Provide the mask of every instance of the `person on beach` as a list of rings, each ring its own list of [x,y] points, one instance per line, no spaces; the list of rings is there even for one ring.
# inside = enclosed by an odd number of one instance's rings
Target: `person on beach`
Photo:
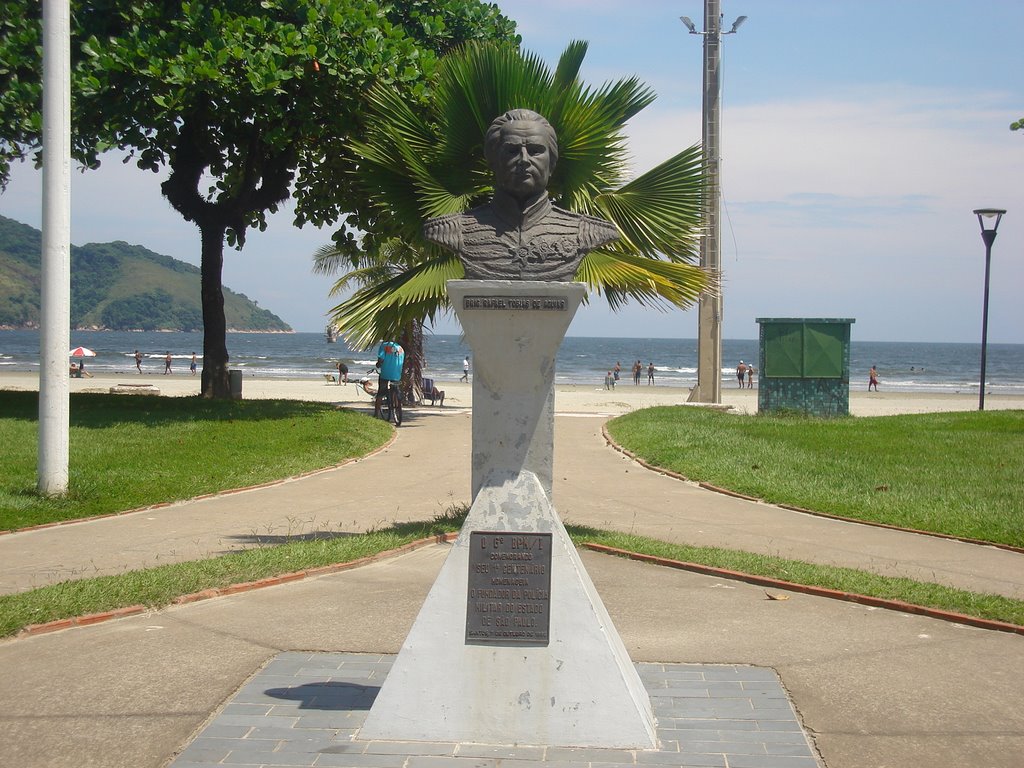
[[[172,358],[171,352],[167,351],[165,358],[165,368],[164,375],[168,375],[171,374]]]
[[[870,368],[869,375],[869,381],[868,392],[872,391],[872,387],[874,387],[874,391],[878,392],[878,386],[877,369],[874,365]]]
[[[615,380],[613,374],[613,373],[610,369],[606,375],[604,383],[605,383],[605,389],[610,390],[614,389]]]
[[[468,356],[465,356],[463,363],[463,374],[459,381],[469,381],[469,376],[470,362]]]
[[[621,368],[620,362],[616,360],[616,363],[613,369],[613,373],[614,381],[618,382],[620,378]]]
[[[651,363],[650,360],[647,368],[648,384],[650,386],[654,385],[654,378],[655,368],[652,361]]]
[[[736,370],[736,374],[738,379],[739,387],[743,389],[747,368],[747,367],[744,361],[740,360]]]
[[[193,352],[190,363],[190,371],[192,376],[195,376],[197,372],[197,357],[195,352]]]
[[[340,385],[343,383],[348,383],[348,369],[347,365],[343,361],[339,361],[337,365],[338,373],[338,377],[337,384]]]
[[[382,414],[381,406],[383,399],[389,393],[389,382],[396,386],[401,381],[405,355],[404,348],[395,341],[382,341],[378,349],[376,367],[379,372],[377,389],[375,399],[374,416],[380,418]]]
[[[142,373],[141,367],[142,357],[141,353],[136,349],[134,354],[135,362],[137,369],[140,374]]]
[[[746,374],[747,388],[752,390],[753,386],[753,380],[755,369],[753,365],[748,365]]]
[[[642,368],[642,364],[640,360],[636,360],[632,368],[632,374],[635,387],[639,385],[641,376]]]

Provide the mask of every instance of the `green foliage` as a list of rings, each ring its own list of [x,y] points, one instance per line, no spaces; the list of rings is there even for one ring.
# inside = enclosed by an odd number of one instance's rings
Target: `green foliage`
[[[334,309],[334,320],[350,344],[360,348],[416,322],[429,322],[448,308],[444,281],[464,275],[458,257],[423,239],[421,230],[424,219],[465,210],[486,201],[492,193],[492,175],[483,156],[483,137],[493,118],[512,108],[528,108],[543,114],[557,131],[560,154],[549,185],[549,193],[562,207],[612,220],[620,230],[621,240],[586,256],[576,277],[617,307],[630,298],[652,306],[688,307],[708,282],[696,265],[703,190],[703,161],[697,146],[683,151],[628,184],[625,123],[653,101],[654,93],[635,78],[625,78],[594,89],[583,84],[578,75],[588,46],[581,41],[570,44],[552,71],[535,55],[505,44],[473,43],[444,57],[430,98],[424,107],[411,102],[393,89],[378,84],[369,92],[366,137],[351,144],[359,158],[358,179],[368,203],[348,219],[366,233],[358,245],[342,230],[335,238],[333,258],[336,268],[360,271],[393,241],[402,242],[415,258],[373,283],[360,279],[361,289]]]
[[[332,465],[369,452],[386,441],[392,430],[386,423],[326,404],[260,400],[228,401],[132,395],[72,394],[70,404],[70,488],[67,497],[49,498],[36,493],[38,394],[33,392],[0,391],[0,499],[0,530],[103,514],[269,481]]]
[[[1024,118],[1022,118],[1010,124],[1010,131],[1024,130]]]
[[[115,330],[198,330],[204,327],[199,299],[200,273],[196,266],[123,242],[115,242],[71,247],[71,324],[78,328],[100,327]],[[39,325],[41,233],[33,228],[0,216],[0,278],[0,326],[34,327]],[[258,306],[243,295],[224,289],[226,318],[230,329],[249,331],[289,331],[289,326],[271,312]]]
[[[354,168],[350,140],[361,135],[365,89],[377,81],[415,103],[425,98],[439,53],[468,38],[515,39],[514,27],[493,5],[475,0],[225,0],[216,3],[137,0],[78,0],[72,3],[72,153],[87,166],[99,165],[101,153],[114,147],[127,151],[142,170],[170,169],[160,188],[174,209],[200,229],[202,239],[204,344],[203,395],[229,397],[225,319],[220,300],[224,243],[241,247],[249,227],[266,228],[266,216],[292,195],[296,201],[296,222],[332,223],[364,203],[342,170]],[[0,185],[6,180],[11,159],[37,154],[40,146],[40,24],[37,0],[8,0],[0,40],[0,106]]]
[[[746,418],[688,406],[644,409],[611,421],[607,429],[616,441],[650,463],[673,470],[693,480],[706,482],[774,502],[870,521],[1024,547],[1024,497],[1020,492],[1020,479],[1024,474],[1024,411],[996,411],[928,414],[831,420],[766,416]]]

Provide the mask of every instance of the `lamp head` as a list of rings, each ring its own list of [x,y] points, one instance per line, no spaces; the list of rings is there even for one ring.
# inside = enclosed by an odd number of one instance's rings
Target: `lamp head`
[[[682,22],[688,29],[691,34],[698,34],[694,23],[689,17],[685,16],[681,16],[680,19]]]
[[[977,215],[980,226],[983,234],[987,232],[995,233],[998,227],[1002,217],[1006,212],[1006,209],[983,208],[981,209],[976,209],[972,212]],[[990,228],[986,226],[986,219],[991,224]]]
[[[736,33],[738,29],[745,21],[748,17],[744,15],[740,15],[734,22],[729,33],[726,34]]]

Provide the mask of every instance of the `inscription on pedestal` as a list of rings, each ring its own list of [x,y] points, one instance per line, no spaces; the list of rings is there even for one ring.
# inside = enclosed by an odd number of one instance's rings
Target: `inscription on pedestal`
[[[531,296],[463,296],[463,309],[482,310],[554,311],[568,311],[568,303],[565,298],[556,296],[545,297]]]
[[[550,611],[551,533],[471,531],[470,536],[469,570],[466,627],[466,643],[504,645],[547,645],[549,641]]]

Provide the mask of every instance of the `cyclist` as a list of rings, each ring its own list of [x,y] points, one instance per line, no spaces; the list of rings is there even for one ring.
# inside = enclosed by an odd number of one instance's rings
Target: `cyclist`
[[[376,366],[379,370],[378,385],[375,402],[374,412],[376,417],[381,417],[381,406],[384,398],[389,397],[391,386],[395,388],[397,398],[400,403],[400,396],[397,396],[398,385],[401,379],[405,353],[401,345],[393,341],[384,341],[379,345]],[[400,422],[400,415],[397,421]]]

